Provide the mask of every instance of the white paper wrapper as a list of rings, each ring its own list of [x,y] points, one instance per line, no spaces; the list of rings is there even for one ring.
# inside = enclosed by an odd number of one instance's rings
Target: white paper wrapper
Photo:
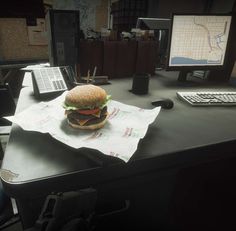
[[[65,115],[65,111],[62,105],[64,101],[66,92],[65,91],[62,95],[51,101],[47,102],[41,102],[30,107],[14,116],[8,117],[4,117],[17,124],[26,131],[35,131],[43,133],[49,133],[51,136],[67,145],[77,149],[82,147],[86,147],[98,150],[107,155],[118,157],[126,162],[130,159],[136,150],[139,140],[145,136],[149,125],[155,120],[160,111],[160,106],[150,110],[138,108],[134,106],[128,105],[112,100],[107,104],[109,114],[108,121],[102,129],[91,131],[75,129],[68,125]]]

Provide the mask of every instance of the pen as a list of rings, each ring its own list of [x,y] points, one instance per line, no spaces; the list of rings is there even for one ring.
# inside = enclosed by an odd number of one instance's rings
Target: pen
[[[88,70],[87,77],[87,85],[89,83],[90,75],[90,70]]]
[[[94,78],[96,74],[97,66],[95,66],[94,69],[92,78],[92,82],[94,82]]]

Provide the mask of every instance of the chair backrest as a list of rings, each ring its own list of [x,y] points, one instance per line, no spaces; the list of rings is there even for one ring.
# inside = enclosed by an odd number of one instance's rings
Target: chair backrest
[[[6,85],[0,85],[0,126],[3,126],[12,124],[3,118],[1,117],[7,116],[14,115],[15,109],[16,107],[13,96],[11,92],[11,90],[8,84],[4,84]]]

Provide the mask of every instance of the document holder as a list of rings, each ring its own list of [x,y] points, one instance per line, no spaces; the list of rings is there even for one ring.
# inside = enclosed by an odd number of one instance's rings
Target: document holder
[[[43,98],[58,95],[66,90],[70,89],[75,86],[76,79],[72,69],[70,66],[62,66],[60,67],[49,67],[36,69],[32,71],[32,78],[34,94],[36,98]]]

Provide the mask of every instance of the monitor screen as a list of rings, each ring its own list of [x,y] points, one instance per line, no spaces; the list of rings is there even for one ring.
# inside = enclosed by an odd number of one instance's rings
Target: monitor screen
[[[216,68],[223,67],[225,59],[230,28],[231,22],[231,15],[176,15],[173,14],[169,48],[168,69],[179,70],[183,68],[195,70]]]

